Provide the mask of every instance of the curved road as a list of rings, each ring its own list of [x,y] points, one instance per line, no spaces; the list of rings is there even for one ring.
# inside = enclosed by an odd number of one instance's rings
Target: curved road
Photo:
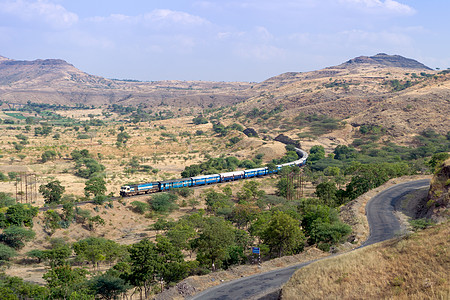
[[[370,228],[370,237],[360,246],[363,247],[392,238],[400,231],[400,225],[394,213],[394,207],[396,202],[411,191],[429,186],[430,179],[412,181],[395,185],[381,192],[376,196],[370,200],[366,206],[366,213]],[[253,298],[271,291],[275,291],[281,287],[293,274],[296,270],[312,263],[316,260],[277,270],[255,275],[231,281],[204,291],[188,299],[195,300],[232,300]]]

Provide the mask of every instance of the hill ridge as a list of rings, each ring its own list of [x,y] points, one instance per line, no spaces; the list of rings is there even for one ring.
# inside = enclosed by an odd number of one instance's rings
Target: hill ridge
[[[388,67],[394,67],[414,69],[432,70],[431,68],[413,59],[404,57],[400,55],[389,55],[385,53],[379,53],[373,56],[361,56],[351,59],[344,63],[339,66],[349,66],[361,64],[367,64],[378,65]]]

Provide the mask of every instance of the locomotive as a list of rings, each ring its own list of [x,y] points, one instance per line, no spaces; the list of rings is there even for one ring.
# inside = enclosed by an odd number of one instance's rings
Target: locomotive
[[[237,171],[228,172],[216,174],[204,175],[186,178],[152,182],[140,184],[122,186],[120,190],[120,196],[125,197],[134,195],[168,191],[175,188],[190,187],[221,183],[255,177],[259,177],[278,172],[282,168],[288,166],[304,166],[308,157],[308,153],[298,148],[294,149],[301,158],[295,161],[277,165],[274,170],[270,170],[266,167]]]

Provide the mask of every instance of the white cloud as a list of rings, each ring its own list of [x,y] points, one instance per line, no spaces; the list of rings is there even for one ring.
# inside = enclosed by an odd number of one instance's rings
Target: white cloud
[[[31,1],[21,0],[14,1],[7,1],[0,3],[0,11],[20,18],[27,21],[33,21],[37,20],[42,21],[56,27],[68,27],[74,24],[78,21],[78,16],[74,13],[67,11],[63,6],[44,0]]]
[[[271,45],[261,44],[245,44],[241,43],[236,46],[234,50],[235,55],[246,59],[260,61],[268,61],[272,59],[277,59],[285,56],[285,51],[277,47]]]
[[[113,14],[107,17],[93,17],[88,20],[99,23],[105,22],[124,23],[139,25],[153,25],[159,27],[166,25],[196,26],[209,24],[209,21],[198,16],[192,15],[185,12],[179,11],[175,11],[167,9],[156,9],[147,13],[134,16],[129,16],[121,14]]]
[[[169,9],[156,9],[151,12],[144,15],[145,20],[150,20],[154,22],[159,22],[161,21],[173,23],[187,25],[203,25],[209,22],[200,17],[189,14],[184,12],[168,10]]]
[[[388,13],[402,15],[412,15],[416,13],[415,9],[405,4],[403,4],[397,1],[391,0],[383,0],[385,1],[379,0],[339,0],[340,3],[346,4],[350,5],[355,8],[364,10],[364,11],[372,13]]]

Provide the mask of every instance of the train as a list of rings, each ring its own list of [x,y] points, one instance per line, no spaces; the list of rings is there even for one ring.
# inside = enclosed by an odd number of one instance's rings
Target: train
[[[168,191],[172,189],[186,187],[193,187],[227,182],[264,176],[271,174],[276,173],[284,167],[289,166],[304,166],[308,157],[307,152],[296,147],[295,150],[301,159],[290,162],[277,165],[275,169],[270,170],[266,167],[237,171],[206,175],[195,176],[193,177],[169,180],[144,183],[140,184],[127,185],[120,187],[120,196],[124,197],[137,195]]]

